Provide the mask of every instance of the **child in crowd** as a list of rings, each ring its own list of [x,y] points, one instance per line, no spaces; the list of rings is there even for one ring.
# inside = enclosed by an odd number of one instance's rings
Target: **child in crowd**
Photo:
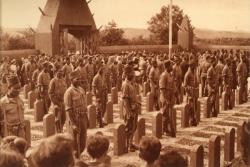
[[[161,144],[158,138],[155,137],[143,136],[140,142],[139,149],[139,157],[147,163],[141,166],[144,167],[156,167],[155,161],[156,161],[160,154],[161,148]]]
[[[87,141],[87,151],[90,156],[93,159],[88,163],[89,167],[111,167],[111,157],[107,155],[108,149],[110,144],[108,138],[104,136],[103,135],[101,132],[98,132],[94,135],[89,137]]]

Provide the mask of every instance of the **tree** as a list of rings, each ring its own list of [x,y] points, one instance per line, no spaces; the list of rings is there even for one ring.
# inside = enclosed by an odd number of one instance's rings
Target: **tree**
[[[149,26],[148,29],[151,33],[153,37],[157,40],[157,43],[162,44],[168,44],[169,36],[169,6],[163,6],[161,9],[160,13],[158,13],[154,16],[148,21]],[[173,29],[173,43],[177,43],[178,35],[178,31],[179,29],[178,25],[181,25],[181,23],[184,17],[183,10],[180,9],[177,5],[173,5],[172,8],[173,12],[172,10],[173,25],[172,23]],[[191,22],[189,19],[190,30],[194,31],[192,30],[194,29],[191,24]]]
[[[123,38],[124,31],[122,29],[118,28],[117,29],[117,24],[112,19],[112,21],[107,24],[109,25],[106,25],[104,29],[101,33],[101,35],[102,43],[105,45],[109,45],[107,46],[114,45],[120,45],[127,44],[127,40]]]

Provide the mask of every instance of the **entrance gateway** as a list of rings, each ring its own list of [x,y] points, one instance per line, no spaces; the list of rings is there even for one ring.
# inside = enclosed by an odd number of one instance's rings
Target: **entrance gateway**
[[[81,54],[94,53],[98,50],[99,42],[99,31],[96,27],[94,19],[86,1],[87,0],[48,0],[43,10],[40,9],[42,13],[37,29],[36,37],[35,41],[36,45],[36,49],[43,53],[50,55],[61,54],[68,54],[68,47],[69,34],[73,35],[76,45],[76,50],[80,52]]]

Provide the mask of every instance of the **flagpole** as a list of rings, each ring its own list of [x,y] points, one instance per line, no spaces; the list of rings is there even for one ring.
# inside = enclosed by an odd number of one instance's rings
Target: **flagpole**
[[[169,60],[172,56],[172,0],[170,0],[169,11]]]

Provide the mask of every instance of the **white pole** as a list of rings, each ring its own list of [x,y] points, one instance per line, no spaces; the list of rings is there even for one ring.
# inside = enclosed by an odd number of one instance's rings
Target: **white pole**
[[[170,0],[169,11],[169,60],[172,56],[172,0]]]

